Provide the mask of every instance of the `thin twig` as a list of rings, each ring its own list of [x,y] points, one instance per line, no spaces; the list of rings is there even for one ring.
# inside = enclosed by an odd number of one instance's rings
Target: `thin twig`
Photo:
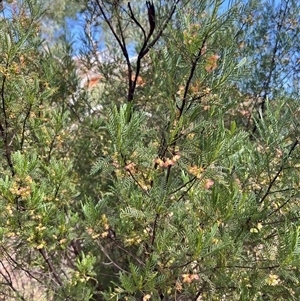
[[[30,104],[29,109],[28,109],[25,117],[23,121],[22,133],[21,135],[20,150],[24,149],[23,148],[24,143],[25,139],[25,133],[26,127],[26,123],[30,115],[31,110],[32,106],[32,104]]]
[[[122,268],[116,263],[113,261],[106,250],[99,241],[98,239],[97,242],[97,243],[101,250],[104,254],[110,261],[109,265],[110,264],[111,264],[115,266],[116,268],[125,273],[130,274],[130,273]]]
[[[262,198],[261,198],[259,202],[261,203],[264,202],[264,201],[270,193],[271,190],[277,179],[280,175],[283,170],[284,166],[285,163],[290,156],[291,154],[298,144],[298,140],[296,139],[293,144],[287,156],[282,164],[276,174],[273,178],[269,184],[269,185],[265,193]]]
[[[292,196],[287,200],[280,206],[273,211],[268,214],[268,218],[269,217],[279,211],[286,205],[290,202],[292,197],[296,195],[296,194]]]
[[[129,170],[126,170],[130,175],[134,181],[147,196],[148,197],[150,198],[150,196],[148,192],[147,193],[147,189],[146,191],[135,177],[132,172],[128,169]]]
[[[55,279],[60,286],[63,287],[63,283],[58,274],[57,274],[55,269],[49,257],[48,257],[44,248],[40,249],[39,248],[39,253],[41,254],[48,266]]]
[[[156,237],[156,233],[157,225],[159,217],[159,215],[157,212],[155,219],[153,223],[153,231],[151,239],[151,245],[154,246],[155,239]]]
[[[28,269],[24,268],[24,263],[18,263],[9,253],[3,246],[1,248],[4,253],[5,253],[4,256],[5,256],[7,261],[9,262],[10,260],[15,266],[15,267],[23,271],[33,279],[40,283],[44,283],[43,282],[32,274]]]
[[[135,17],[133,12],[131,6],[130,2],[128,2],[128,6],[130,14],[130,17],[135,23],[142,31],[144,38],[145,41],[146,39],[146,33],[144,29]]]
[[[8,140],[8,130],[9,126],[7,114],[6,110],[5,97],[5,89],[6,79],[7,79],[6,75],[3,75],[3,78],[1,86],[1,95],[2,105],[2,109],[4,120],[4,127],[1,123],[0,126],[0,133],[2,137],[5,147],[5,156],[7,160],[7,162],[11,170],[12,175],[13,177],[15,173],[11,157],[11,153]],[[5,68],[7,69],[8,67],[8,62],[7,60]]]
[[[208,37],[208,33],[204,38],[201,46],[196,57],[192,63],[192,65],[189,77],[186,83],[183,97],[182,102],[182,104],[179,110],[179,115],[178,119],[180,118],[183,113],[184,108],[186,104],[187,95],[195,72],[196,70],[197,65],[199,61],[202,56],[203,50],[205,46]]]
[[[115,242],[117,241],[113,240],[117,248],[121,249],[123,251],[131,257],[135,259],[141,266],[145,266],[145,263],[140,260],[140,259],[130,252],[121,246],[117,243]]]

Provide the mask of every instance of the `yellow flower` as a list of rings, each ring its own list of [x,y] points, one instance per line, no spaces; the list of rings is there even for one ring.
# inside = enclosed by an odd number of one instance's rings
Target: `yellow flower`
[[[106,238],[108,235],[108,231],[106,231],[102,233],[101,236],[102,238]],[[96,235],[95,239],[97,237]],[[93,238],[94,238],[94,237],[93,236]]]
[[[280,280],[278,275],[270,274],[268,278],[267,277],[266,282],[268,285],[275,286],[279,284]]]
[[[261,230],[263,226],[262,227],[262,223],[258,223],[257,225],[257,229],[260,230]]]
[[[262,227],[262,223],[258,223],[256,227],[255,228],[251,228],[250,231],[252,233],[257,233],[261,230],[263,226]]]
[[[143,297],[143,301],[146,301],[150,299],[152,297],[150,296],[152,295],[148,294]]]
[[[8,205],[6,208],[6,212],[10,215],[14,214],[13,213],[11,205]]]
[[[217,238],[213,238],[212,241],[213,244],[218,244],[219,240]]]
[[[60,245],[61,243],[61,245],[66,243],[67,239],[65,238],[64,238],[60,240],[59,243]]]
[[[35,247],[38,249],[43,249],[46,245],[45,241],[43,239],[42,242],[38,245]]]
[[[16,235],[17,234],[13,232],[9,232],[5,235],[8,237],[15,237]]]

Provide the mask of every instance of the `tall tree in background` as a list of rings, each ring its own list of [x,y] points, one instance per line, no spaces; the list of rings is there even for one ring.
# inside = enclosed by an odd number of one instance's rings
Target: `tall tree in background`
[[[286,1],[264,1],[254,4],[250,0],[247,6],[247,13],[242,15],[240,20],[242,36],[239,39],[240,54],[248,58],[250,70],[250,75],[248,79],[239,83],[239,88],[242,93],[242,98],[246,94],[248,99],[241,100],[244,112],[249,118],[244,118],[245,124],[248,130],[256,130],[256,128],[251,122],[252,113],[257,115],[257,109],[261,108],[263,112],[265,108],[265,103],[267,99],[272,99],[275,106],[276,100],[283,99],[288,100],[288,105],[296,111],[299,88],[299,26],[299,21],[300,5],[295,1],[290,0]]]

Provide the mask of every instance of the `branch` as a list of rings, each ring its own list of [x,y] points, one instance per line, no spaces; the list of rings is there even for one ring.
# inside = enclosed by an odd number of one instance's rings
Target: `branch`
[[[100,0],[96,0],[96,2],[100,10],[102,15],[103,15],[105,21],[109,27],[113,35],[117,41],[122,51],[124,56],[129,58],[126,46],[120,39],[117,34],[113,27],[111,22],[106,15],[99,1]]]
[[[299,217],[297,216],[294,217],[286,219],[284,219],[268,222],[264,222],[263,225],[274,225],[284,223],[288,222],[287,221],[287,220],[291,222],[294,222],[299,221]]]
[[[58,274],[57,274],[55,269],[51,261],[47,255],[45,249],[43,248],[38,250],[40,254],[41,254],[48,266],[55,279],[60,286],[63,287],[63,283]]]
[[[126,169],[126,170],[132,178],[134,181],[146,195],[150,198],[150,196],[148,192],[147,193],[147,189],[146,191],[135,177],[131,171],[129,170],[131,169]]]
[[[7,136],[8,122],[7,115],[6,111],[5,98],[4,94],[6,79],[7,78],[5,74],[4,73],[3,77],[1,89],[2,108],[3,112],[5,125],[6,130],[6,134]],[[6,70],[8,67],[8,60],[5,67]]]
[[[128,2],[128,6],[130,14],[130,17],[141,30],[142,30],[144,38],[144,42],[146,39],[146,33],[144,29],[135,17],[133,12],[131,6],[130,2]]]
[[[193,301],[195,301],[199,300],[200,295],[203,293],[203,290],[199,290],[199,291],[196,295],[194,299],[193,297]]]
[[[153,2],[151,3],[150,1],[146,1],[146,3],[148,11],[148,17],[150,28],[150,30],[148,36],[148,40],[151,37],[154,31],[156,23],[155,25],[155,5],[154,7]]]
[[[182,194],[176,201],[177,202],[179,202],[187,193],[194,185],[196,181],[197,178],[195,177],[193,180],[192,184],[190,185],[191,186],[186,189],[188,190],[185,190]]]
[[[116,263],[113,261],[106,250],[98,240],[97,239],[97,243],[101,250],[104,254],[110,261],[111,262],[107,264],[113,264],[116,268],[125,273],[130,274],[130,273],[122,268]]]
[[[271,192],[271,189],[275,183],[277,179],[283,170],[284,166],[284,164],[298,144],[299,143],[297,139],[296,139],[293,144],[286,158],[282,164],[274,177],[271,182],[270,182],[268,187],[265,193],[259,202],[262,203]]]
[[[195,72],[197,65],[199,61],[202,56],[203,50],[208,37],[208,33],[204,38],[201,46],[196,57],[192,63],[192,66],[190,74],[185,86],[184,94],[181,107],[179,109],[179,115],[178,119],[180,118],[183,113],[184,108],[186,104],[186,100],[189,88]]]
[[[6,282],[1,282],[0,284],[9,286],[13,292],[17,294],[19,298],[23,301],[27,301],[25,299],[14,286],[12,282],[11,276],[9,272],[6,267],[2,261],[0,261],[1,264],[3,269],[5,270],[6,275],[0,269],[0,273]]]
[[[177,0],[170,13],[168,17],[164,23],[154,39],[153,39],[151,43],[149,43],[150,37],[152,36],[155,26],[155,12],[153,4],[150,4],[149,0],[147,3],[149,20],[150,26],[150,31],[147,37],[144,41],[143,45],[138,55],[136,64],[136,68],[135,77],[133,81],[131,89],[129,92],[128,97],[128,101],[132,101],[133,99],[134,94],[138,77],[140,72],[141,65],[141,61],[143,58],[156,43],[160,38],[161,37],[163,32],[169,23],[176,9],[177,4],[180,0]],[[150,11],[149,13],[149,5],[151,6]],[[149,16],[150,13],[151,16]]]
[[[292,200],[290,199],[296,195],[295,193],[294,195],[293,195],[280,206],[276,209],[268,214],[268,218],[269,217],[275,213],[279,211],[287,204]]]
[[[143,52],[143,56],[148,53],[148,52],[156,43],[162,35],[163,31],[165,30],[171,19],[173,15],[174,14],[177,7],[177,5],[180,1],[181,0],[177,0],[174,5],[169,15],[164,23],[161,27],[156,36],[152,41],[145,49]]]
[[[0,122],[0,134],[3,140],[5,148],[5,156],[7,160],[7,162],[11,170],[12,175],[13,177],[15,173],[11,157],[11,151],[9,146],[8,137],[8,127],[9,127],[7,115],[6,110],[5,99],[4,90],[5,92],[6,75],[3,75],[3,78],[1,88],[1,92],[2,108],[4,119],[4,127]],[[5,67],[7,70],[8,66],[8,60]]]
[[[128,81],[128,88],[127,101],[130,102],[133,100],[133,95],[131,92],[134,86],[135,86],[133,81],[132,78],[132,66],[128,53],[125,55],[124,53],[125,60],[127,65]],[[117,23],[120,33],[122,42],[127,53],[126,43],[121,24],[120,20],[119,18]],[[131,115],[130,113],[128,121],[130,121],[131,117]]]
[[[120,249],[130,256],[131,257],[135,259],[141,266],[145,266],[145,263],[143,262],[137,257],[127,250],[121,246],[113,239],[114,244],[115,242],[116,247]]]
[[[8,285],[10,286],[12,285],[12,281],[11,276],[9,272],[4,264],[2,260],[1,259],[0,263],[2,267],[2,269],[0,269],[0,273]],[[5,273],[1,270],[4,269]]]
[[[1,249],[3,253],[4,252],[5,259],[9,262],[13,263],[15,266],[17,268],[23,271],[30,277],[38,282],[43,284],[43,281],[34,276],[29,270],[24,267],[24,263],[18,263],[9,253],[2,245]]]
[[[50,146],[49,144],[49,149],[47,157],[47,162],[50,162],[52,150],[53,150],[55,141],[57,136],[57,135],[56,133],[51,141]]]
[[[236,269],[234,268],[247,269],[262,269],[260,270],[270,269],[268,270],[279,268],[280,266],[281,265],[276,265],[263,267],[251,266],[235,265],[231,266],[224,266],[225,268]]]
[[[195,175],[192,179],[180,186],[169,194],[173,194],[177,192],[186,186],[190,183],[192,183],[192,185],[195,184],[191,182],[195,182],[195,181],[197,178]]]
[[[159,214],[157,212],[155,219],[153,223],[153,233],[151,239],[151,244],[153,248],[154,244],[156,236],[157,223],[159,218]]]
[[[26,123],[29,117],[31,111],[32,105],[31,103],[29,107],[29,108],[23,121],[23,125],[21,137],[20,150],[24,149],[23,148],[25,137],[25,135]]]

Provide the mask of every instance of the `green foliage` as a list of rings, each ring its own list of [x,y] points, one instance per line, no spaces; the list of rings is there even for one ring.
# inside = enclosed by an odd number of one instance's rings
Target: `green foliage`
[[[11,300],[22,300],[38,298],[42,300],[54,298],[58,300],[66,297],[65,283],[69,282],[67,274],[73,269],[66,260],[74,253],[68,247],[77,240],[76,228],[78,224],[78,216],[76,212],[75,199],[78,194],[76,190],[76,178],[72,172],[72,160],[64,143],[70,132],[72,121],[69,113],[61,104],[66,96],[62,89],[66,82],[63,76],[58,79],[57,67],[61,68],[55,58],[40,51],[41,41],[39,31],[41,13],[36,1],[23,1],[15,5],[14,9],[5,11],[1,20],[2,36],[5,43],[1,44],[1,62],[0,66],[1,96],[0,123],[1,143],[0,195],[1,211],[0,219],[1,233],[1,284],[0,288],[1,294]]]
[[[296,300],[299,293],[299,177],[298,106],[294,84],[287,87],[286,76],[296,63],[292,54],[284,67],[279,54],[294,52],[291,38],[296,32],[298,4],[290,1],[271,11],[277,21],[275,30],[265,10],[260,10],[262,3],[234,4],[226,10],[221,1],[208,1],[134,2],[88,1],[82,7],[85,37],[81,58],[72,58],[72,46],[61,42],[44,52],[40,27],[47,24],[55,9],[41,13],[41,1],[19,1],[17,8],[0,18],[1,26],[0,95],[0,150],[1,154],[0,183],[0,266],[0,293],[10,300],[221,300]],[[104,63],[99,56],[98,46],[106,48],[108,60]],[[62,11],[55,22],[61,23],[66,13]],[[258,44],[263,51],[257,52]]]

